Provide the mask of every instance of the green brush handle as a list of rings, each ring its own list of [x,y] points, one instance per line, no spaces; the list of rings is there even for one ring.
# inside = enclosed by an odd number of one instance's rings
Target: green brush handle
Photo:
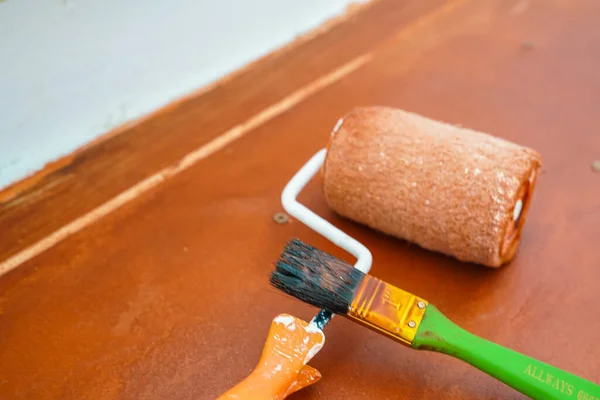
[[[555,367],[478,337],[464,330],[445,317],[437,308],[429,303],[412,344],[412,348],[440,352],[462,360],[515,389],[531,398],[545,400],[556,399],[600,400],[600,386]]]

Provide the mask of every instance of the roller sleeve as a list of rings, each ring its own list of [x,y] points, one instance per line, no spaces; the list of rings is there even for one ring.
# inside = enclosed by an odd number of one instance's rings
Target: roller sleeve
[[[326,158],[322,169],[323,189],[328,204],[338,214],[382,232],[415,243],[426,249],[450,255],[462,261],[475,263],[491,267],[499,267],[513,258],[519,245],[521,233],[533,193],[541,159],[537,152],[529,148],[483,133],[432,120],[406,111],[384,107],[363,107],[352,110],[338,122],[329,141]]]

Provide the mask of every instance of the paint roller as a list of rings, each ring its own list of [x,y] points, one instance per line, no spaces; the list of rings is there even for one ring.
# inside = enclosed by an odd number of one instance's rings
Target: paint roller
[[[339,215],[379,231],[416,244],[426,249],[442,253],[463,261],[490,267],[498,267],[512,260],[517,251],[541,163],[541,156],[532,149],[484,133],[433,120],[401,109],[373,106],[354,108],[339,120],[333,130],[327,147],[317,152],[295,175],[287,184],[281,196],[282,203],[287,212],[357,258],[354,267],[367,275],[372,265],[372,255],[365,246],[313,212],[296,200],[298,194],[316,173],[321,172],[323,193],[328,204]],[[243,390],[253,391],[258,387],[276,394],[271,398],[282,398],[321,377],[316,371],[308,382],[302,378],[307,362],[318,350],[311,352],[311,357],[298,359],[292,373],[275,373],[273,352],[265,350],[255,370],[222,398],[239,395]],[[321,310],[310,323],[302,325],[320,333],[333,316],[330,311]],[[269,344],[276,336],[270,332],[265,349],[273,348]],[[264,378],[266,368],[271,372],[270,379]],[[305,339],[294,342],[301,347]]]
[[[321,173],[325,198],[330,207],[338,214],[382,232],[416,244],[426,249],[446,254],[460,260],[490,267],[498,267],[512,260],[517,251],[541,163],[539,154],[531,149],[487,134],[437,121],[403,110],[384,107],[363,107],[352,110],[339,121],[332,133]]]

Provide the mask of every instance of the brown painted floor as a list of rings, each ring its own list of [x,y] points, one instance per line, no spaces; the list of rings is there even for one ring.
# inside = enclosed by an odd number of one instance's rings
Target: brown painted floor
[[[247,375],[258,359],[272,318],[283,311],[308,320],[316,310],[276,292],[268,286],[268,275],[285,242],[294,236],[351,261],[350,257],[298,222],[278,226],[271,217],[281,209],[279,197],[284,184],[313,153],[324,146],[336,119],[353,106],[376,104],[394,106],[510,139],[540,151],[544,163],[518,256],[512,264],[496,271],[461,263],[384,236],[336,217],[328,208],[315,181],[300,197],[307,205],[368,245],[374,256],[373,274],[426,298],[457,323],[476,334],[600,383],[600,254],[597,249],[600,232],[600,174],[591,171],[592,160],[600,158],[600,31],[597,26],[600,3],[594,0],[496,1],[412,1],[380,1],[319,36],[269,57],[200,96],[188,100],[77,155],[71,164],[47,176],[36,186],[0,206],[0,253],[4,261],[161,169],[178,162],[185,155],[294,92],[367,52],[373,56],[361,67],[248,132],[243,137],[80,230],[0,277],[0,399],[213,399]],[[327,346],[310,363],[322,372],[324,380],[292,397],[298,399],[519,399],[523,396],[484,374],[447,356],[409,350],[341,318],[326,327]]]

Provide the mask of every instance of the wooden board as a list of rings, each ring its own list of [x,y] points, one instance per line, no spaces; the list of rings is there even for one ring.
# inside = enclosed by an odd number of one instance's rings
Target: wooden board
[[[317,182],[310,183],[300,200],[369,246],[374,256],[373,274],[428,299],[453,320],[474,333],[600,383],[600,315],[595,306],[600,304],[600,256],[595,248],[600,232],[600,176],[590,165],[600,154],[600,77],[600,32],[596,26],[600,3],[592,0],[562,1],[404,1],[379,1],[319,36],[263,60],[206,93],[187,100],[78,154],[71,164],[51,174],[28,191],[1,205],[0,226],[2,260],[11,260],[11,270],[0,278],[0,399],[212,399],[243,378],[257,363],[272,318],[283,311],[308,320],[317,311],[268,287],[268,275],[286,240],[297,237],[349,261],[351,257],[296,221],[280,225],[271,216],[281,210],[279,196],[289,177],[323,145],[338,117],[353,106],[375,104],[394,106],[507,138],[540,151],[544,164],[516,261],[498,271],[465,264],[382,235],[338,217],[328,210]],[[446,356],[412,351],[341,318],[326,327],[327,346],[310,363],[324,375],[321,382],[297,394],[293,398],[360,399],[519,399],[523,396],[471,367]],[[240,136],[189,164],[184,157],[212,144],[232,127]],[[157,183],[118,201],[104,213],[88,214],[153,175],[161,177]],[[78,228],[32,253],[24,253],[73,220]]]

